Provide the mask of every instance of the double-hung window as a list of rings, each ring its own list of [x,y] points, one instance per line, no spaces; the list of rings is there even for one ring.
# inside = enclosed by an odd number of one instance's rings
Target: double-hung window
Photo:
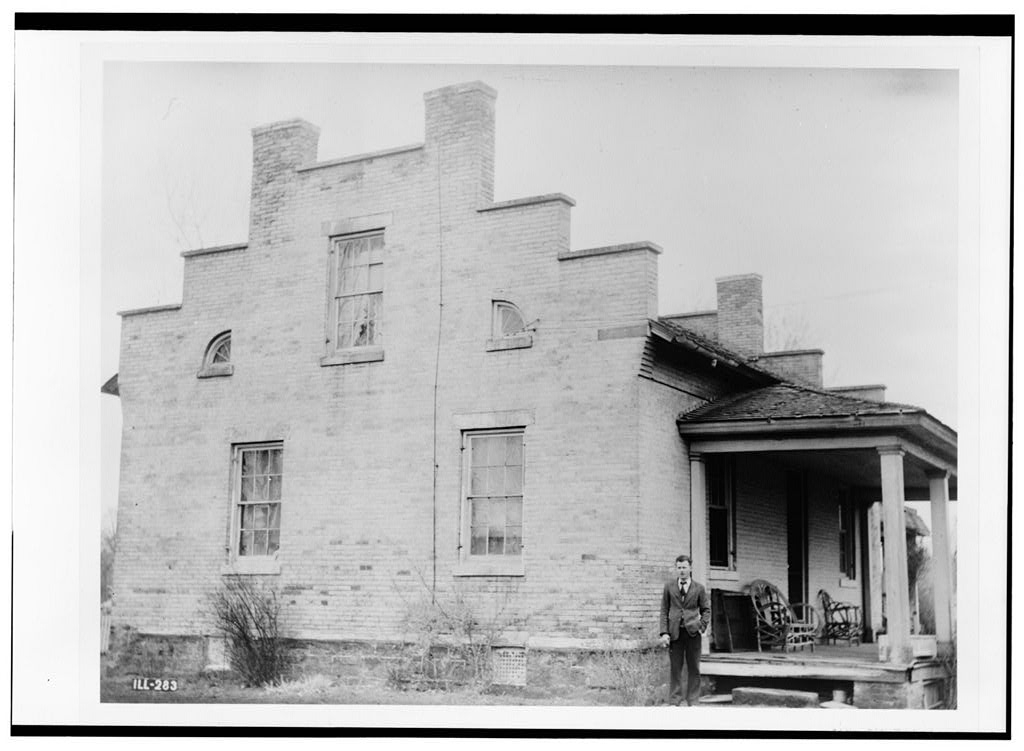
[[[283,445],[279,443],[238,445],[234,449],[233,531],[233,558],[240,561],[249,559],[274,558],[280,549],[281,513],[283,494]]]
[[[730,457],[714,457],[708,460],[707,471],[708,507],[709,560],[711,567],[731,569],[735,566],[735,511],[734,466]]]
[[[523,546],[524,438],[522,429],[464,433],[465,467],[463,517],[463,560],[470,563],[520,560]]]
[[[332,240],[330,317],[328,332],[328,342],[333,351],[382,346],[383,268],[384,235],[380,231],[336,237]]]

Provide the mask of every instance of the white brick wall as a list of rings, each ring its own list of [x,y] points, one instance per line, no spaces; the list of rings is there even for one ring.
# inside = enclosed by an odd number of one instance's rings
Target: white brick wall
[[[231,446],[237,442],[283,441],[284,471],[279,585],[287,635],[329,638],[398,638],[404,633],[409,605],[427,594],[436,545],[438,590],[463,590],[484,614],[509,603],[505,615],[526,617],[530,634],[594,638],[647,625],[651,602],[640,586],[638,453],[640,402],[637,373],[643,338],[598,340],[597,329],[641,320],[652,307],[652,253],[637,253],[558,261],[569,248],[569,206],[559,200],[478,213],[493,181],[493,102],[484,91],[471,88],[443,101],[428,98],[425,148],[268,177],[258,164],[254,172],[252,232],[247,249],[187,258],[181,310],[124,316],[119,379],[124,423],[115,597],[115,621],[152,633],[209,633],[213,627],[205,597],[219,585],[228,556]],[[461,437],[456,415],[512,410],[528,411],[524,577],[457,577],[461,492]],[[321,225],[378,213],[391,215],[385,230],[384,361],[323,368],[328,240]],[[513,301],[536,326],[532,348],[486,352],[494,296]],[[307,164],[316,147],[308,127],[260,131],[255,156]],[[226,328],[232,331],[233,376],[196,379],[207,342]],[[436,424],[437,492],[431,492]],[[438,350],[438,317],[443,266],[443,306]],[[670,436],[673,419],[664,419],[659,430]],[[435,363],[438,381],[436,418],[434,408]]]

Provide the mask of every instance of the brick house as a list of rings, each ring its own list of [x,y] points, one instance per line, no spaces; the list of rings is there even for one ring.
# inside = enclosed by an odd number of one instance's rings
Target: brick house
[[[570,246],[570,198],[560,193],[493,202],[495,92],[480,82],[428,92],[424,144],[317,162],[317,127],[297,119],[254,129],[250,228],[247,243],[186,251],[183,297],[178,305],[123,311],[119,373],[103,390],[120,395],[123,420],[114,623],[145,635],[210,637],[215,633],[204,598],[229,576],[252,573],[273,582],[283,597],[283,628],[294,639],[396,642],[408,637],[405,609],[419,598],[460,593],[485,612],[503,609],[519,623],[505,642],[529,650],[591,649],[610,640],[641,645],[656,626],[659,589],[677,553],[692,550],[697,577],[719,591],[740,592],[754,579],[769,579],[798,601],[822,589],[864,608],[866,640],[882,629],[881,596],[888,591],[886,662],[913,663],[903,547],[881,544],[881,523],[903,526],[903,498],[930,498],[938,520],[955,488],[956,434],[920,409],[884,402],[881,386],[829,390],[822,385],[821,350],[764,353],[760,276],[719,278],[716,311],[658,317],[658,246],[648,241],[576,250]],[[936,584],[937,607],[949,612],[950,588]],[[940,643],[952,640],[950,620],[937,617]],[[721,645],[717,626],[707,648]]]

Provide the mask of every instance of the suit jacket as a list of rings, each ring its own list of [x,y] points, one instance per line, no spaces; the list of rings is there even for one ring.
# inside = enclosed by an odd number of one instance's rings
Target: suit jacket
[[[678,640],[681,626],[691,636],[695,636],[705,631],[710,623],[710,602],[708,594],[703,585],[691,579],[685,599],[679,590],[678,579],[674,578],[664,585],[660,615],[660,634],[669,634],[671,640]]]

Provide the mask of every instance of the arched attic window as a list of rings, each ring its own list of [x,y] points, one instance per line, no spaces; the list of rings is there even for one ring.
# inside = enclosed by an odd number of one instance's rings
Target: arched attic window
[[[496,337],[513,335],[522,332],[525,328],[525,321],[519,309],[511,302],[496,300],[493,303],[493,319],[492,336]]]
[[[500,300],[494,299],[492,303],[492,322],[491,337],[488,341],[487,346],[488,351],[524,348],[532,346],[533,333],[527,327],[526,320],[519,308],[514,304],[506,300]]]
[[[231,330],[220,333],[214,337],[207,346],[200,371],[198,377],[203,378],[208,377],[227,376],[233,374],[233,366],[231,362]]]

